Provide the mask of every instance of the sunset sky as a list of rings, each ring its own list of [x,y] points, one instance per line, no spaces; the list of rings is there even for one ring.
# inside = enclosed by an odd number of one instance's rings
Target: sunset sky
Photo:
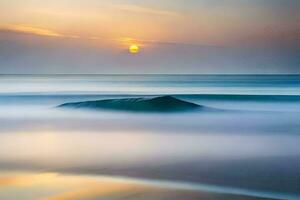
[[[296,0],[108,0],[54,0],[50,1],[30,0],[0,0],[0,73],[300,73],[300,1]],[[133,54],[127,50],[132,45],[138,45],[140,52]]]

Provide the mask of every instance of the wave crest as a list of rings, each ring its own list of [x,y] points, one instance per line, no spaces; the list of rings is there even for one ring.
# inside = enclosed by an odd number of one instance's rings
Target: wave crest
[[[206,107],[190,102],[181,100],[176,98],[172,96],[160,96],[156,97],[151,97],[133,98],[111,99],[103,100],[89,101],[79,102],[67,103],[59,105],[58,107],[66,108],[89,109],[102,109],[117,110],[123,111],[146,112],[175,112],[190,111],[198,109],[202,109],[206,108]]]

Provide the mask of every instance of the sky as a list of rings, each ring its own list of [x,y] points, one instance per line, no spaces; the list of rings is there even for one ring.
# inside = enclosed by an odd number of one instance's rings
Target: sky
[[[300,73],[300,0],[108,0],[53,0],[49,1],[33,0],[0,0],[0,74],[10,73],[14,74],[33,73],[194,73]],[[140,50],[137,54],[129,53],[128,48],[132,45],[138,45]]]

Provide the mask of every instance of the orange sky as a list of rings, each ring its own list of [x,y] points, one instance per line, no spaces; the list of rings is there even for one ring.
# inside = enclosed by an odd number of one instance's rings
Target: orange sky
[[[242,73],[289,72],[298,71],[300,40],[300,11],[300,1],[296,0],[170,0],[104,0],[54,0],[50,1],[30,0],[23,1],[11,0],[0,0],[0,42],[5,41],[0,48],[0,54],[4,59],[0,60],[0,73],[60,73],[85,73],[89,72],[106,73],[189,73],[193,72],[200,73]],[[140,53],[134,56],[127,53],[130,45],[139,45]]]
[[[281,42],[293,42],[299,30],[299,24],[300,14],[297,14],[295,7],[300,5],[294,0],[289,0],[284,4],[278,4],[279,0],[262,2],[255,0],[250,2],[246,1],[222,0],[209,2],[202,0],[197,1],[193,0],[184,1],[180,0],[173,1],[167,0],[162,2],[157,0],[147,1],[122,0],[102,1],[93,0],[88,2],[83,0],[40,1],[36,0],[21,1],[11,0],[1,0],[0,5],[2,10],[0,13],[0,27],[6,29],[29,32],[51,36],[55,36],[62,35],[68,37],[79,37],[83,39],[96,38],[103,38],[109,40],[116,40],[124,38],[132,38],[142,40],[147,40],[165,42],[173,42],[194,44],[217,45],[229,45],[261,43],[262,40],[268,42],[276,42],[283,34],[287,39]]]

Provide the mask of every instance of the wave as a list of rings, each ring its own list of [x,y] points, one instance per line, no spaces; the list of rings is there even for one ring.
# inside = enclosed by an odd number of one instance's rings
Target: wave
[[[64,108],[89,109],[102,109],[117,110],[123,111],[146,112],[181,112],[185,111],[204,110],[215,110],[215,109],[207,107],[190,102],[178,99],[172,96],[159,96],[157,97],[150,97],[128,98],[114,99],[110,99],[91,101],[76,102],[66,103],[60,105],[57,107]]]
[[[215,100],[224,101],[222,100],[231,101],[245,101],[264,102],[300,102],[300,95],[273,95],[268,94],[264,95],[265,94],[260,95],[250,94],[181,94],[175,96],[186,98],[192,98],[204,100]]]

